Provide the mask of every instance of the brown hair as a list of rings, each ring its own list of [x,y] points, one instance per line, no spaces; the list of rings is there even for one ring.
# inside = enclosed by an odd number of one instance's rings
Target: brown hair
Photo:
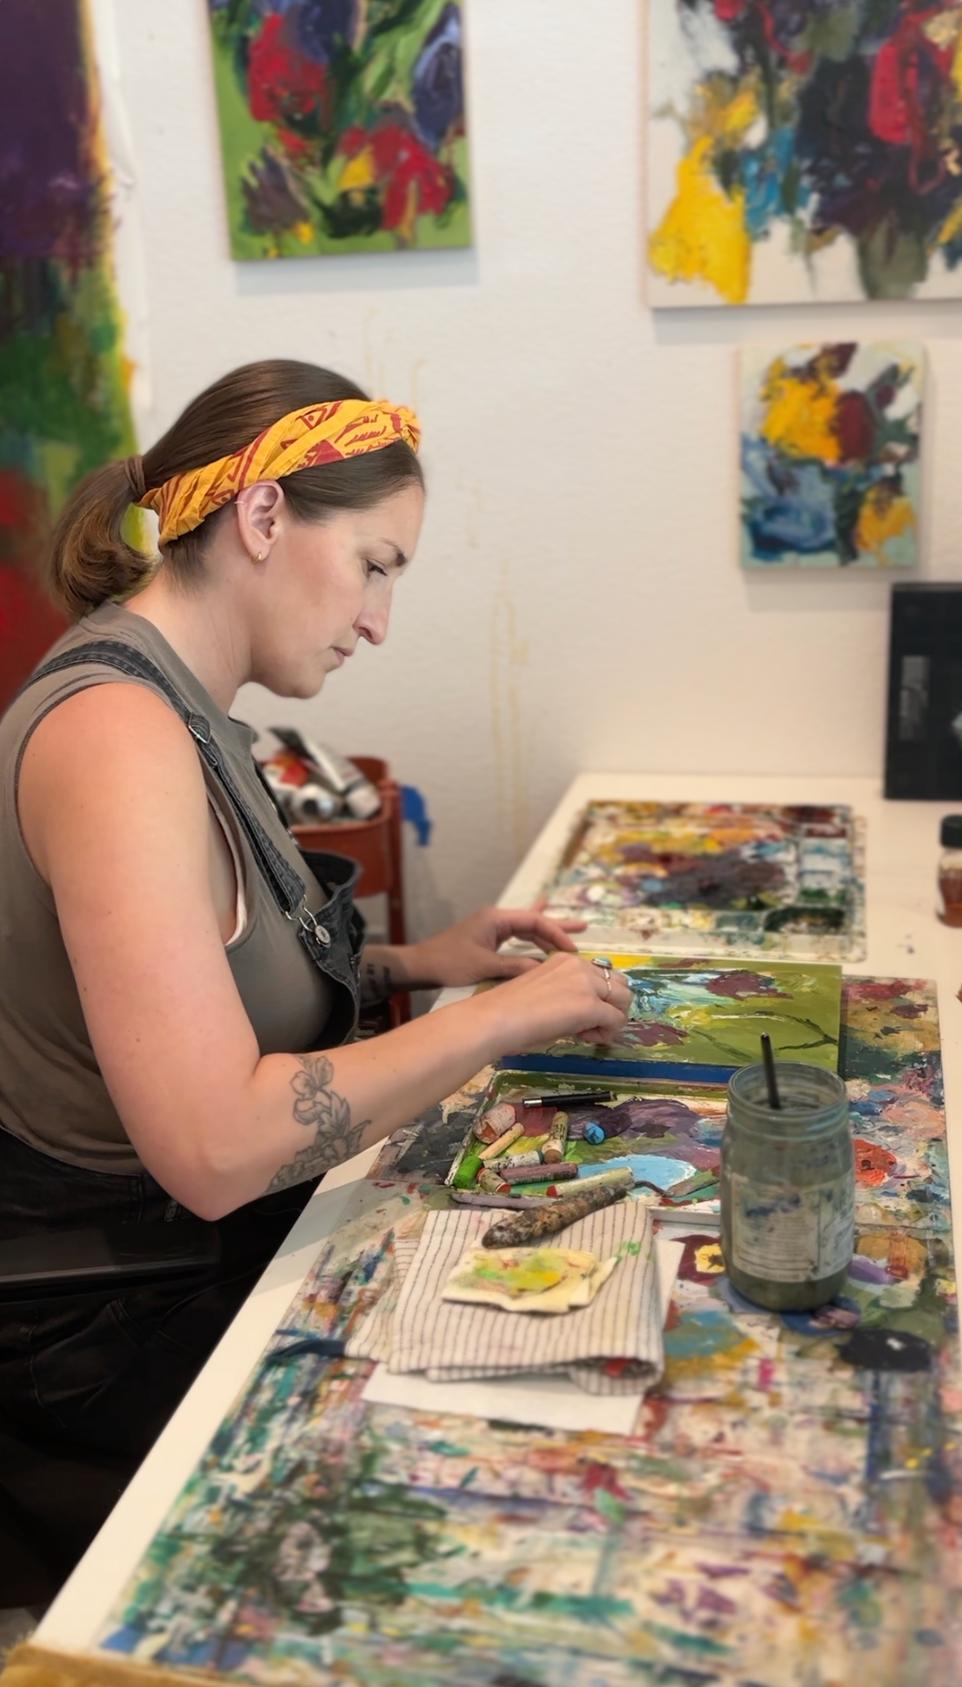
[[[129,509],[146,492],[172,477],[238,451],[288,412],[317,403],[368,397],[346,378],[308,363],[277,359],[252,363],[228,373],[196,397],[144,457],[112,462],[86,477],[66,504],[53,535],[48,581],[55,600],[77,618],[109,599],[128,596],[152,574],[156,562],[131,545],[122,531]],[[410,484],[423,485],[423,475],[414,451],[400,440],[380,450],[335,463],[300,470],[284,479],[285,497],[296,520],[319,522],[339,510],[368,508]],[[185,585],[201,577],[206,544],[223,510],[210,515],[198,528],[163,547],[164,567]]]

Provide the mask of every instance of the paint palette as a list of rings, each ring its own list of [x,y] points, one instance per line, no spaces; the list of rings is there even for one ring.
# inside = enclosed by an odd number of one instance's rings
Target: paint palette
[[[445,1179],[455,1201],[505,1207],[541,1205],[583,1186],[588,1179],[605,1172],[631,1170],[637,1191],[655,1198],[662,1219],[676,1212],[683,1220],[716,1217],[719,1158],[726,1107],[724,1091],[707,1086],[612,1081],[601,1093],[605,1099],[577,1104],[562,1102],[574,1086],[557,1073],[499,1070],[480,1098],[469,1127]],[[532,1164],[530,1182],[525,1177],[525,1167],[512,1168],[509,1161],[542,1154],[547,1142],[563,1136],[562,1160]],[[519,1133],[493,1160],[480,1158],[506,1132],[520,1127]],[[524,1105],[535,1098],[543,1099],[544,1106]]]
[[[653,942],[659,949],[694,950],[703,955],[757,950],[829,960],[858,959],[865,953],[863,860],[864,827],[846,806],[812,806],[594,801],[580,813],[539,901],[553,918],[582,918],[588,921],[587,944],[627,948]]]
[[[724,1083],[735,1070],[759,1060],[762,1033],[769,1035],[775,1057],[837,1071],[843,978],[837,965],[757,960],[743,963],[619,954],[608,957],[632,991],[629,1024],[611,1045],[590,1045],[573,1038],[563,1038],[534,1053],[508,1056],[505,1063],[517,1069],[559,1070],[594,1082],[607,1077],[631,1077],[645,1073],[685,1083]]]

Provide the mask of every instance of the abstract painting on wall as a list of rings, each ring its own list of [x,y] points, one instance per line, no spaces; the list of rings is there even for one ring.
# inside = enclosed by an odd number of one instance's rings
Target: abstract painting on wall
[[[39,569],[52,525],[67,494],[85,473],[133,447],[119,315],[113,280],[109,178],[100,129],[99,95],[91,56],[88,20],[81,0],[5,0],[0,9],[0,704],[4,703],[62,627],[39,587]]]
[[[770,569],[778,566],[883,568],[915,566],[918,554],[919,459],[923,364],[921,347],[911,345],[828,343],[795,346],[779,352],[754,347],[742,350],[740,403],[741,557],[744,567]]]
[[[962,296],[962,8],[956,0],[713,0],[651,0],[650,16],[649,227],[649,302],[657,307]]]
[[[208,0],[232,254],[237,259],[277,258],[331,253],[467,246],[471,238],[467,180],[468,164],[462,70],[462,8],[459,0]]]

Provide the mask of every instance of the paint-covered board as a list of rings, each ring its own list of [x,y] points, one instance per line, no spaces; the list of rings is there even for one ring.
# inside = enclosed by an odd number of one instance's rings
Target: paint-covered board
[[[552,917],[585,919],[588,930],[575,941],[618,948],[652,946],[707,954],[762,952],[822,960],[859,959],[865,952],[863,827],[847,806],[593,800],[577,815],[538,901]]]
[[[559,1038],[541,1050],[505,1057],[504,1064],[520,1070],[562,1070],[582,1077],[631,1076],[644,1072],[696,1082],[724,1082],[737,1069],[761,1059],[761,1034],[769,1035],[776,1059],[798,1061],[837,1071],[842,980],[840,967],[832,964],[758,959],[745,963],[676,957],[610,953],[606,956],[632,992],[627,1027],[612,1044],[592,1045],[573,1037]]]
[[[499,1070],[464,1117],[457,1108],[448,1114],[446,1124],[457,1121],[463,1133],[445,1179],[455,1201],[482,1196],[486,1205],[512,1204],[517,1200],[550,1202],[553,1183],[561,1194],[574,1193],[576,1185],[605,1169],[624,1166],[632,1171],[638,1188],[653,1194],[662,1215],[690,1221],[691,1215],[717,1216],[718,1168],[726,1105],[725,1093],[719,1086],[612,1079],[593,1101],[572,1101],[574,1085],[555,1070]],[[555,1133],[563,1143],[562,1159],[531,1166],[530,1181],[514,1181],[524,1168],[512,1169],[510,1186],[492,1193],[494,1179],[478,1181],[485,1168],[478,1157],[492,1115],[503,1125],[509,1110],[522,1132],[505,1152],[512,1157],[540,1153]],[[410,1152],[412,1166],[423,1172],[425,1152],[433,1156],[436,1133],[422,1133]],[[389,1170],[407,1169],[406,1150],[399,1146]],[[577,1167],[577,1179],[571,1179],[566,1168]]]
[[[850,1274],[838,1299],[818,1314],[770,1315],[739,1300],[726,1281],[716,1232],[688,1234],[665,1335],[666,1376],[640,1405],[634,1436],[610,1437],[367,1404],[362,1397],[371,1366],[311,1351],[311,1338],[350,1334],[373,1297],[391,1229],[416,1223],[419,1210],[451,1199],[430,1169],[438,1131],[466,1122],[488,1089],[487,1072],[389,1143],[357,1200],[357,1216],[328,1243],[291,1307],[271,1343],[149,1547],[104,1627],[101,1645],[114,1654],[236,1681],[357,1680],[374,1687],[494,1687],[499,1681],[576,1682],[820,1687],[867,1678],[886,1687],[954,1687],[962,1674],[962,1409],[947,1187],[932,1192],[929,1233],[904,1222],[860,1223]],[[857,979],[846,984],[846,1074],[852,1094],[907,1131],[925,1110],[924,1136],[944,1147],[938,1032],[932,987],[910,980]]]
[[[54,523],[68,494],[85,474],[133,448],[120,315],[113,274],[110,179],[100,122],[101,106],[86,6],[79,0],[5,0],[0,7],[0,461],[0,709],[64,626],[43,591],[39,573]]]
[[[919,462],[923,375],[923,348],[909,344],[836,342],[792,346],[780,351],[755,347],[742,349],[740,389],[740,512],[741,558],[744,567],[902,568],[916,565],[918,554]]]
[[[463,71],[463,29],[461,0],[208,0],[232,256],[238,259],[281,258],[343,252],[379,252],[469,245],[471,237]]]
[[[649,301],[656,306],[729,306],[827,301],[957,298],[962,294],[962,180],[958,150],[962,124],[962,10],[957,0],[884,0],[796,0],[651,0],[649,7],[649,116],[647,136]]]
[[[585,1168],[629,1164],[640,1184],[658,1192],[659,1218],[680,1223],[690,1216],[718,1221],[718,1171],[727,1100],[721,1088],[691,1083],[611,1080],[603,1100],[576,1105],[555,1099],[573,1086],[562,1072],[500,1070],[481,1094],[453,1098],[429,1129],[395,1139],[383,1150],[379,1170],[384,1177],[438,1174],[439,1149],[458,1144],[445,1181],[454,1191],[477,1191],[476,1132],[492,1108],[514,1104],[525,1131],[510,1152],[522,1152],[542,1142],[556,1110],[563,1110],[568,1122],[564,1159]],[[931,986],[904,980],[852,979],[843,981],[842,1032],[855,1164],[857,1222],[863,1226],[901,1226],[919,1235],[942,1232],[949,1221],[949,1186],[939,1065],[937,1021]],[[601,1125],[605,1140],[592,1142],[585,1129],[593,1123]],[[512,1189],[512,1197],[532,1198],[537,1192],[533,1186]],[[545,1108],[523,1108],[525,1096],[544,1098]]]

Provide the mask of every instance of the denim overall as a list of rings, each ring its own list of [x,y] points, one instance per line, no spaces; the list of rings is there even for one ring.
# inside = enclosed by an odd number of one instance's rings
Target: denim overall
[[[258,1199],[216,1222],[221,1259],[216,1271],[153,1286],[49,1297],[0,1307],[0,1537],[5,1523],[48,1569],[52,1588],[69,1572],[309,1198],[316,1184],[307,1182]],[[331,985],[331,1013],[314,1046],[330,1048],[352,1038],[358,1020],[359,958],[364,924],[351,899],[360,869],[342,856],[304,851],[304,860],[329,897],[315,913],[307,908],[304,883],[274,843],[236,786],[206,719],[189,708],[164,673],[143,654],[118,640],[106,639],[64,652],[41,667],[26,684],[79,664],[106,664],[160,692],[180,716],[229,801],[268,889],[308,954]],[[175,1227],[184,1212],[145,1170],[135,1176],[95,1172],[54,1160],[0,1129],[0,1237],[113,1223],[161,1221]]]

